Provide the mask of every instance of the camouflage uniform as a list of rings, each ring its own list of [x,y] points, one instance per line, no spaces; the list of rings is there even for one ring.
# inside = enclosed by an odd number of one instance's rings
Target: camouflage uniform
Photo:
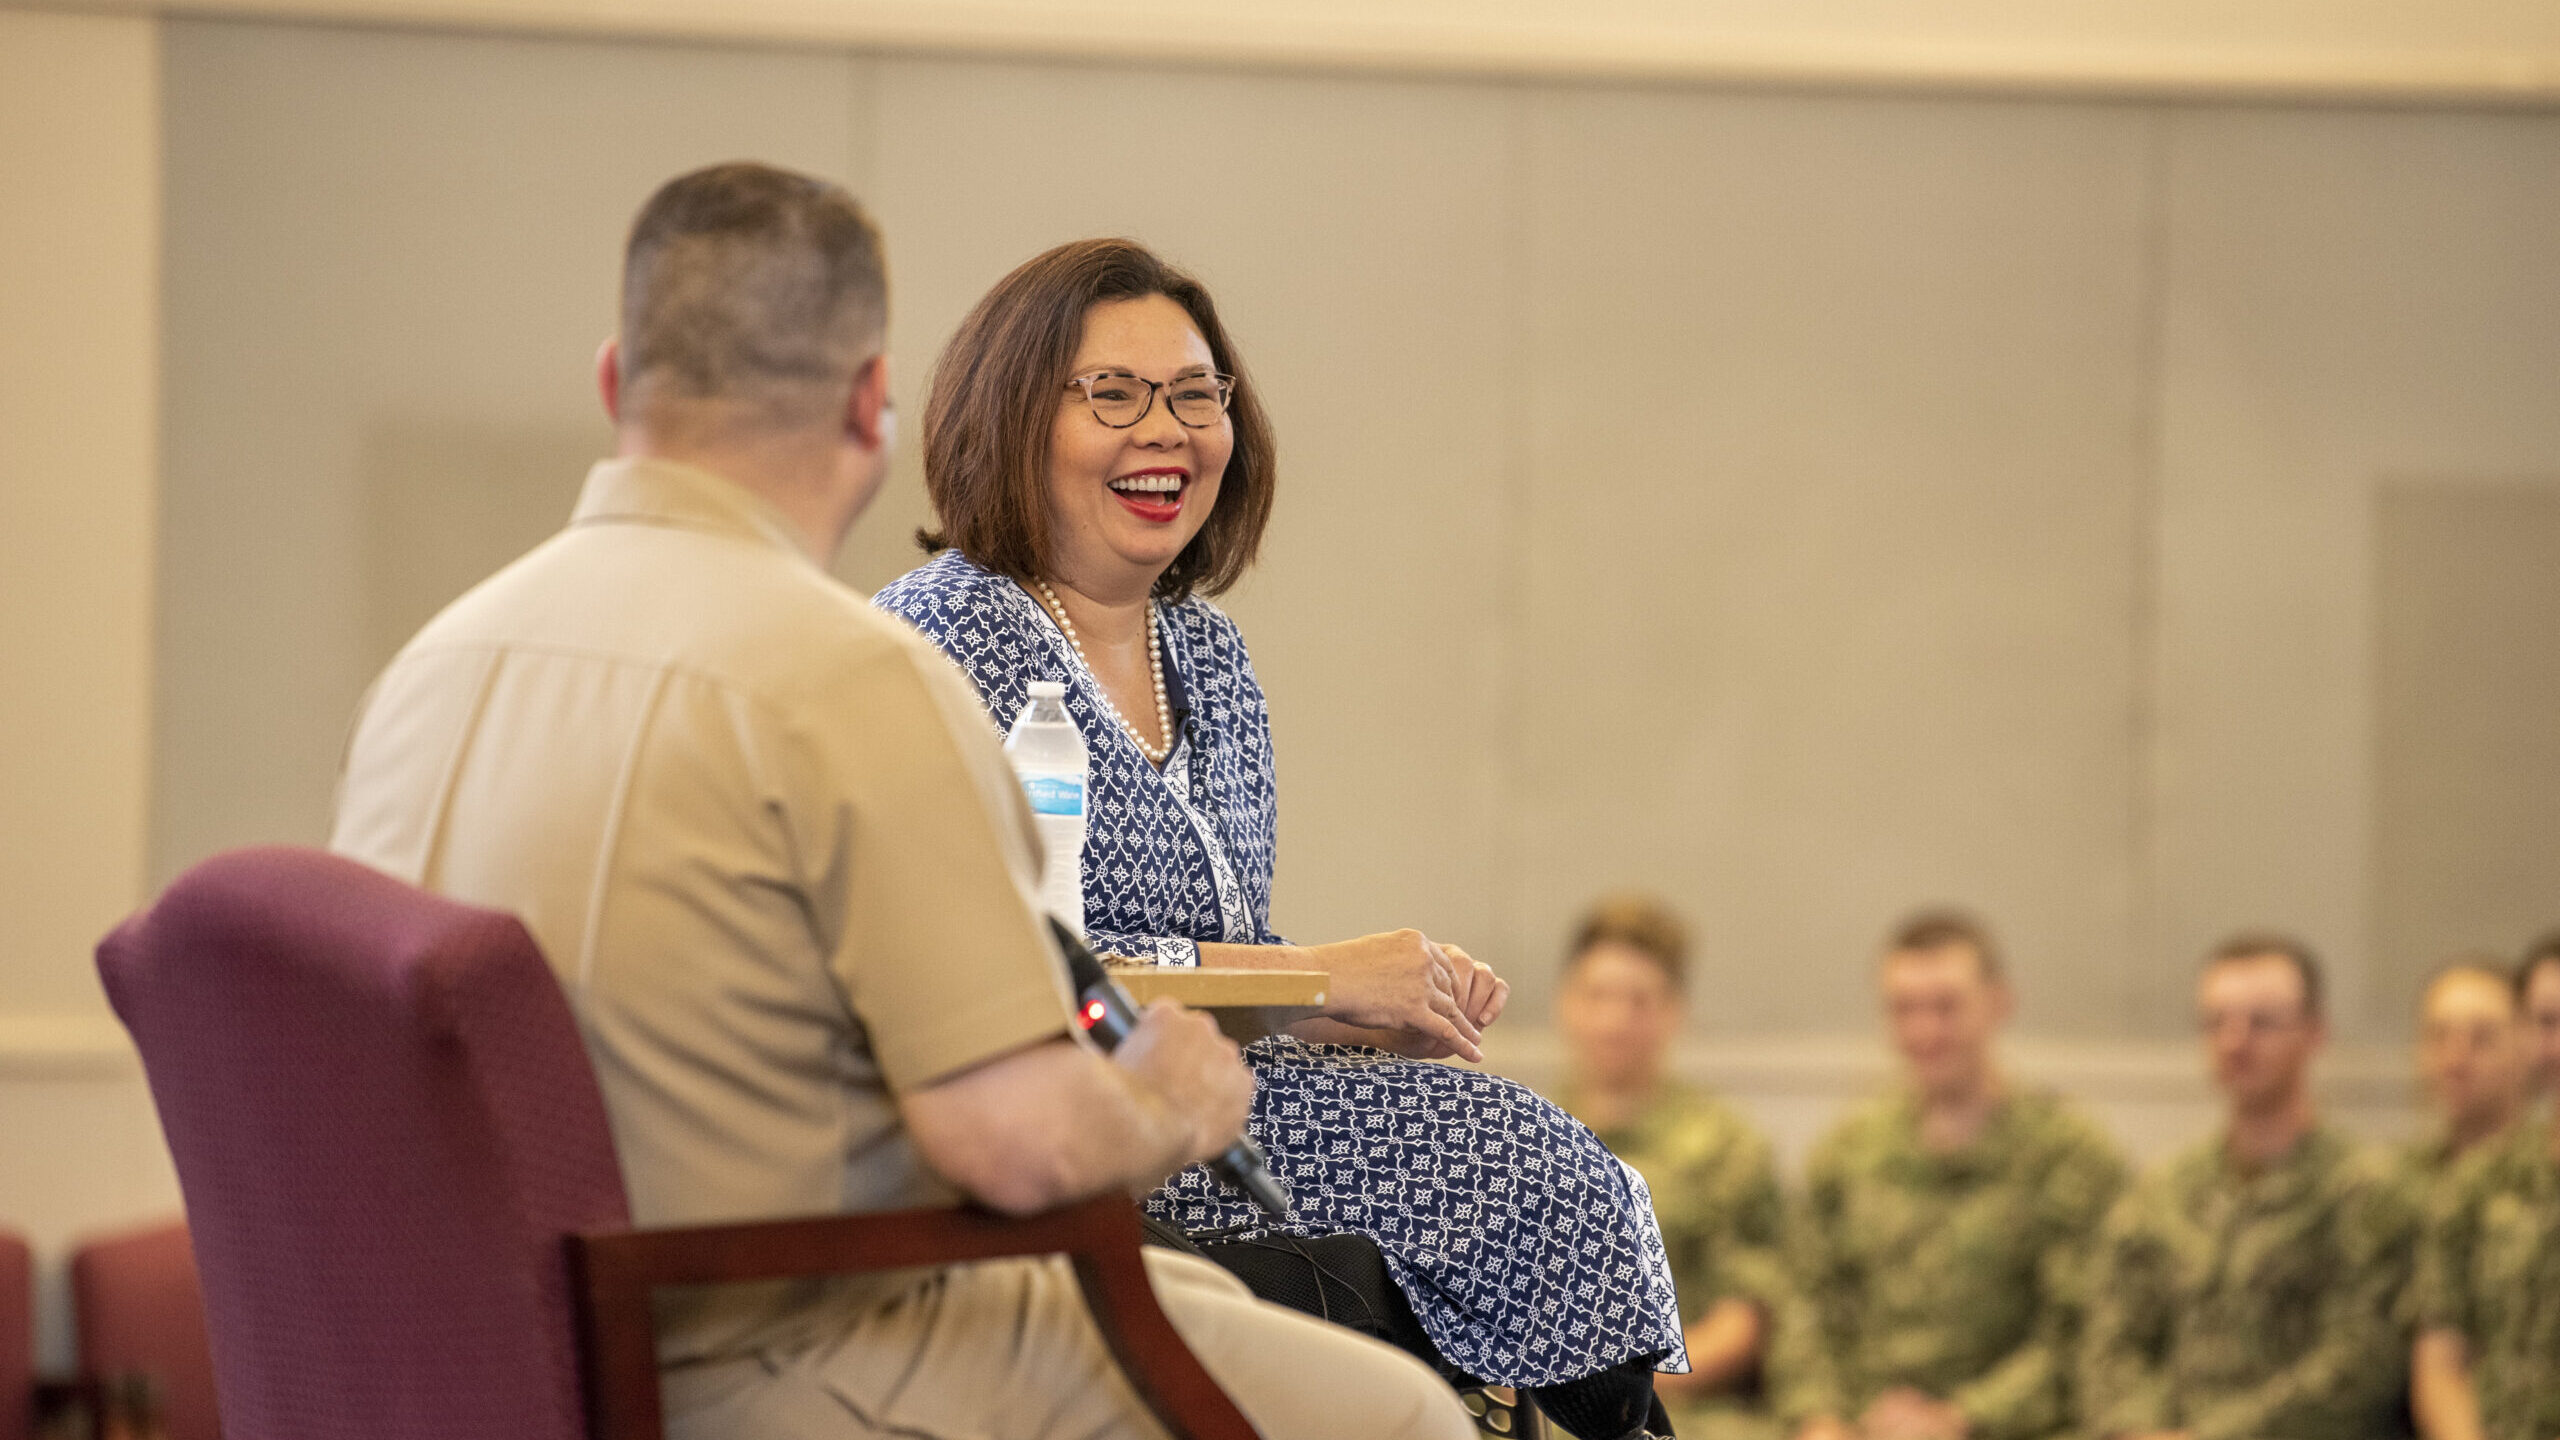
[[[1737,1297],[1759,1304],[1768,1325],[1762,1389],[1782,1384],[1777,1357],[1802,1346],[1807,1317],[1781,1251],[1784,1213],[1771,1145],[1737,1110],[1711,1095],[1676,1083],[1663,1085],[1644,1112],[1621,1126],[1596,1132],[1604,1144],[1646,1179],[1672,1267],[1683,1324],[1694,1325],[1719,1301]],[[1684,1439],[1733,1440],[1774,1436],[1778,1429],[1765,1402],[1746,1393],[1671,1405],[1675,1426]]]
[[[2440,1134],[2428,1139],[2409,1143],[2396,1151],[2396,1176],[2404,1191],[2423,1213],[2440,1185],[2453,1171],[2465,1154],[2456,1150],[2449,1135]]]
[[[2441,1189],[2421,1246],[2412,1307],[2420,1326],[2461,1331],[2470,1357],[2472,1378],[2488,1440],[2549,1440],[2560,1435],[2560,1163],[2553,1159],[2550,1120],[2517,1125],[2504,1137],[2465,1159]]]
[[[1789,1419],[1824,1411],[1852,1420],[1885,1389],[1907,1385],[1958,1406],[1980,1440],[2013,1440],[2055,1432],[2070,1422],[2069,1384],[2088,1246],[2126,1179],[2125,1165],[2100,1129],[2049,1092],[2021,1091],[2004,1103],[1971,1145],[1940,1155],[1922,1146],[1920,1103],[1910,1094],[1889,1098],[1849,1118],[1818,1147],[1808,1162],[1807,1193],[1796,1234],[1798,1270],[1818,1317],[1823,1368],[1817,1403],[1790,1396]]]
[[[2081,1368],[2082,1426],[2092,1435],[2187,1428],[2201,1440],[2353,1440],[2397,1431],[2409,1336],[2394,1314],[2408,1276],[2420,1215],[2384,1152],[2360,1150],[2335,1131],[2316,1126],[2282,1161],[2251,1175],[2228,1162],[2222,1137],[2198,1146],[2146,1178],[2110,1215],[2098,1259]]]

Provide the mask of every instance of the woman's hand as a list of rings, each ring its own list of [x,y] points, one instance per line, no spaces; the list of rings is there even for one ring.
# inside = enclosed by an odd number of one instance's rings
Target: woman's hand
[[[1467,1015],[1480,1031],[1493,1023],[1507,1006],[1510,989],[1507,981],[1500,979],[1489,965],[1476,961],[1456,945],[1442,945],[1442,950],[1453,961],[1460,978],[1466,983],[1457,996],[1461,1012]]]
[[[1438,945],[1419,931],[1405,929],[1310,948],[1309,964],[1329,972],[1327,1018],[1364,1029],[1383,1032],[1395,1042],[1387,1047],[1417,1058],[1461,1057],[1481,1061],[1480,1033],[1507,1005],[1509,986],[1458,947]]]
[[[1507,1007],[1509,984],[1457,946],[1436,944],[1417,931],[1406,929],[1322,946],[1249,946],[1202,942],[1199,948],[1203,966],[1274,970],[1305,969],[1329,971],[1325,1017],[1288,1026],[1289,1032],[1309,1041],[1372,1046],[1419,1059],[1463,1058],[1480,1062],[1479,1036]]]

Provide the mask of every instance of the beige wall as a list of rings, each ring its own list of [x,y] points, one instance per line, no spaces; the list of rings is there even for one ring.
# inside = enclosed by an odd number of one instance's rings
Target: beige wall
[[[144,895],[157,418],[159,155],[156,27],[148,21],[0,13],[0,404],[0,850],[0,1166],[0,1220],[55,1255],[68,1236],[174,1207],[174,1190],[139,1077],[95,982],[89,947]],[[48,1305],[58,1317],[59,1278],[48,1270]],[[61,1326],[51,1324],[48,1355],[61,1358]]]
[[[2560,122],[2475,116],[2201,111],[2179,116],[2170,136],[2158,491],[2153,832],[2162,948],[2187,953],[2246,913],[2305,928],[2347,960],[2340,998],[2351,1023],[2370,1034],[2402,1015],[2438,945],[2518,949],[2531,929],[2560,924],[2560,882],[2545,824],[2466,798],[2457,787],[2386,784],[2376,727],[2408,697],[2379,694],[2378,646],[2409,617],[2378,613],[2376,518],[2386,486],[2509,481],[2548,492],[2560,482],[2560,176]],[[2467,843],[2540,859],[2539,882],[2514,870],[2504,898],[2475,912],[2469,928],[2409,927],[2387,910],[2408,900],[2375,862],[2451,825],[2468,827]],[[2508,792],[2547,817],[2560,796],[2560,775],[2523,765],[2503,777]],[[2530,696],[2501,686],[2444,699],[2509,715]],[[2560,621],[2548,608],[2508,618],[2549,651]],[[2477,652],[2490,637],[2447,631],[2434,644]],[[2427,599],[2404,586],[2389,592],[2403,605]]]
[[[85,958],[88,944],[140,895],[147,774],[134,763],[148,741],[156,420],[158,156],[155,28],[147,23],[0,13],[0,171],[9,177],[9,221],[0,228],[0,475],[0,701],[0,916],[0,1013],[94,1014],[102,1004]]]
[[[914,413],[930,356],[968,302],[1020,257],[1074,234],[1139,234],[1213,282],[1280,417],[1289,475],[1266,566],[1232,599],[1274,700],[1285,776],[1279,922],[1314,939],[1412,923],[1473,945],[1516,975],[1524,1021],[1542,1016],[1554,943],[1589,892],[1629,880],[1664,888],[1700,921],[1708,951],[1707,1033],[1768,1036],[1862,1029],[1867,946],[1894,911],[1940,897],[1985,907],[2017,950],[2032,1035],[2175,1040],[2193,954],[2234,924],[2293,925],[2333,955],[2349,1036],[2394,1036],[2423,955],[2375,951],[2395,922],[2377,910],[2374,854],[2448,820],[2425,784],[2379,807],[2372,511],[2386,479],[2560,476],[2558,118],[1725,94],[905,59],[181,22],[170,27],[170,385],[155,874],[245,839],[319,836],[343,718],[372,669],[421,614],[555,522],[598,431],[585,386],[624,217],[653,180],[697,159],[754,153],[848,178],[891,233],[902,401]],[[864,586],[902,570],[922,504],[911,461],[841,567]],[[1159,139],[1175,116],[1213,116],[1221,163],[1181,166]],[[2468,940],[2512,948],[2540,904],[2527,876]],[[2479,812],[2475,842],[2532,847],[2527,803]],[[2517,792],[2560,800],[2560,775],[2533,761]]]
[[[1672,0],[1282,0],[1211,6],[1167,0],[1076,6],[1038,0],[734,0],[707,6],[694,0],[15,0],[66,8],[543,32],[844,45],[880,52],[973,53],[1518,77],[1877,87],[1954,87],[2015,93],[2298,96],[2548,104],[2560,99],[2560,12],[2536,0],[2440,0],[2420,7],[2389,0],[2280,0],[2238,7],[2213,0],[2114,0],[2063,6],[2020,0],[1725,0],[1711,6]]]
[[[592,353],[611,327],[615,253],[636,198],[677,169],[748,153],[843,176],[854,162],[859,64],[840,57],[184,24],[168,28],[167,451],[161,584],[154,874],[163,881],[193,859],[254,837],[320,838],[345,721],[374,668],[442,601],[561,523],[583,468],[608,437],[588,387]]]

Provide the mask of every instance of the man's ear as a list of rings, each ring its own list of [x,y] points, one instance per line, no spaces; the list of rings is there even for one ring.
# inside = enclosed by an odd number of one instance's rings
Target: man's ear
[[[872,355],[857,371],[847,400],[843,423],[846,438],[865,450],[886,450],[894,436],[895,420],[889,389],[889,369],[886,354]]]
[[[611,335],[602,342],[595,357],[596,382],[603,407],[609,418],[617,425],[621,422],[621,378],[619,356],[619,338]]]

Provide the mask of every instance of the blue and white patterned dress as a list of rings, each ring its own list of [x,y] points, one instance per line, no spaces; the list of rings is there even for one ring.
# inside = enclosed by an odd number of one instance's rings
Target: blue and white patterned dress
[[[1660,1368],[1686,1369],[1670,1272],[1644,1183],[1567,1114],[1514,1081],[1362,1047],[1311,1044],[1278,1035],[1246,1048],[1258,1082],[1249,1128],[1293,1193],[1292,1234],[1362,1233],[1373,1238],[1427,1333],[1450,1363],[1490,1383],[1555,1385],[1640,1356],[1665,1355]],[[1276,837],[1275,778],[1266,704],[1236,625],[1205,598],[1158,605],[1159,635],[1177,745],[1160,772],[1107,714],[1098,686],[1042,606],[1018,585],[948,550],[879,592],[874,604],[913,623],[971,675],[999,731],[1009,727],[1034,679],[1059,680],[1091,754],[1084,884],[1087,930],[1099,951],[1166,964],[1198,964],[1198,943],[1281,944],[1267,926]],[[1149,1198],[1149,1211],[1187,1231],[1229,1230],[1246,1237],[1269,1228],[1255,1207],[1194,1167]]]

